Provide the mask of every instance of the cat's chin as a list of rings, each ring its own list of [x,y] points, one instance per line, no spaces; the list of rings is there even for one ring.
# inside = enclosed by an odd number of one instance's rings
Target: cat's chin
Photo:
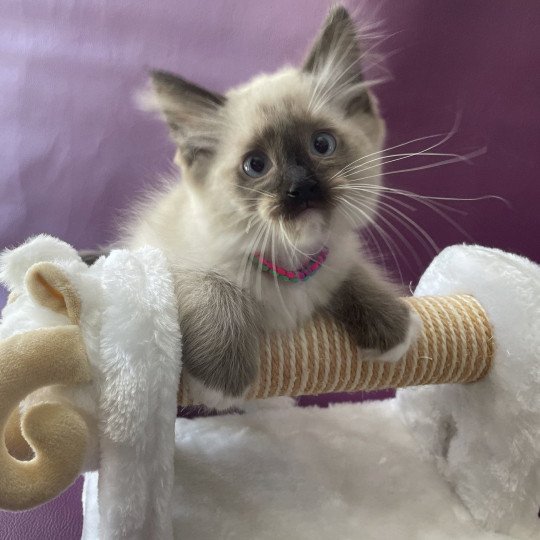
[[[296,219],[299,220],[308,220],[317,219],[321,217],[321,211],[318,209],[309,207],[305,209],[300,213],[299,213]]]
[[[328,223],[323,214],[320,210],[312,209],[306,209],[304,212],[296,217],[292,226],[294,233],[295,244],[297,248],[304,252],[309,253],[320,250],[325,244],[328,238]]]
[[[289,221],[290,227],[294,232],[295,234],[300,235],[305,234],[314,228],[319,229],[321,226],[323,221],[321,213],[319,210],[309,208],[304,210]]]

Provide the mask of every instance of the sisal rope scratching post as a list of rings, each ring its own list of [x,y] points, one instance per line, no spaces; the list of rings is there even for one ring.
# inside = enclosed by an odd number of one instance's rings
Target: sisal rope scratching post
[[[315,318],[302,328],[296,331],[269,335],[262,339],[260,348],[261,358],[259,377],[247,394],[249,399],[258,399],[277,396],[293,396],[319,394],[335,392],[355,392],[431,384],[474,382],[484,377],[490,368],[494,350],[492,330],[487,316],[479,302],[469,295],[414,297],[404,299],[423,320],[423,333],[402,360],[392,363],[362,360],[361,351],[353,342],[344,328],[336,321],[320,317]],[[193,404],[186,378],[182,376],[178,394],[178,405],[188,405]]]

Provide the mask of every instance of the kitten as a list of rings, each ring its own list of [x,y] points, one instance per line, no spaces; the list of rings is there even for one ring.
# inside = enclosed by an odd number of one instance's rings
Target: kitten
[[[333,7],[301,69],[287,67],[271,75],[261,75],[221,96],[164,71],[152,72],[154,104],[167,122],[177,147],[175,161],[182,171],[182,180],[158,195],[138,211],[135,221],[130,224],[125,242],[132,249],[148,243],[162,249],[170,259],[175,273],[183,336],[183,362],[199,398],[211,406],[226,406],[242,396],[258,372],[258,342],[262,332],[292,328],[322,309],[343,322],[365,352],[393,362],[403,355],[418,331],[419,323],[362,253],[357,231],[375,218],[380,171],[378,156],[384,139],[384,123],[358,65],[361,56],[354,23],[344,7]],[[356,163],[371,164],[365,172],[354,172]],[[276,272],[264,271],[271,265]]]

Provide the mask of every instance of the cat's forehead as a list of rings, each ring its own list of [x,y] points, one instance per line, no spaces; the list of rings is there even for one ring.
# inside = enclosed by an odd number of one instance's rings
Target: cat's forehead
[[[290,133],[296,131],[308,130],[326,121],[324,111],[314,112],[312,106],[311,100],[313,93],[313,82],[309,76],[293,69],[285,69],[275,74],[269,75],[261,75],[241,87],[234,89],[227,95],[229,119],[241,135],[249,139],[271,136],[275,137],[282,133]]]
[[[229,91],[227,97],[232,107],[237,108],[255,109],[265,105],[270,105],[283,102],[295,102],[299,105],[306,97],[310,95],[312,88],[311,78],[296,69],[290,68],[286,68],[272,74],[261,74],[252,79],[248,82]]]

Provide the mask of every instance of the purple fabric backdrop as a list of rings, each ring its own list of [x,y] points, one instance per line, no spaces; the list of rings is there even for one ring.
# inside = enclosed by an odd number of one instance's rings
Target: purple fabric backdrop
[[[172,149],[163,126],[137,112],[132,105],[132,92],[144,82],[146,65],[173,70],[220,91],[261,71],[299,60],[330,2],[326,0],[283,0],[267,2],[161,0],[157,2],[82,0],[3,0],[0,6],[0,79],[3,94],[0,106],[0,248],[18,243],[34,233],[45,232],[57,235],[79,247],[92,247],[113,238],[118,209],[126,207],[133,196],[170,168]],[[376,88],[388,126],[390,146],[428,135],[449,131],[460,116],[459,131],[439,150],[464,154],[485,147],[487,153],[474,159],[472,165],[461,163],[388,176],[388,185],[428,195],[471,198],[494,193],[508,200],[510,207],[496,200],[448,203],[462,214],[446,210],[475,242],[518,252],[540,261],[539,219],[540,93],[540,5],[537,0],[474,2],[467,0],[410,0],[381,2],[352,0],[348,5],[383,22],[382,29],[389,37],[377,50],[386,54],[385,66],[394,78]],[[16,515],[0,513],[0,539],[73,539],[80,535],[80,485],[60,498],[34,511]],[[404,282],[414,282],[435,253],[402,225],[405,242],[384,220],[380,222],[391,235]],[[464,234],[423,203],[416,200],[414,212],[398,206],[427,231],[440,247],[467,240]],[[388,172],[435,163],[435,157],[400,161],[388,165]],[[392,255],[386,255],[387,264],[398,275]],[[423,149],[427,142],[407,147],[408,151]],[[383,251],[390,251],[379,237]]]

